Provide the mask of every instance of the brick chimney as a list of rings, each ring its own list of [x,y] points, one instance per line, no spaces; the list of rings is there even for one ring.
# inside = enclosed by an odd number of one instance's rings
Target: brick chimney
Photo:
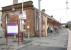
[[[53,18],[53,15],[50,16]]]
[[[45,13],[45,9],[42,9],[42,12]]]
[[[17,4],[18,2],[18,0],[13,0],[13,4]]]

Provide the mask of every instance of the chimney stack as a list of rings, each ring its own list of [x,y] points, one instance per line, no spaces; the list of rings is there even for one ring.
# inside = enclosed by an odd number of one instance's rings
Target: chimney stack
[[[53,15],[51,15],[51,18],[53,18]]]
[[[45,13],[45,9],[42,9],[42,12]]]
[[[17,4],[18,2],[18,0],[13,0],[13,4]]]

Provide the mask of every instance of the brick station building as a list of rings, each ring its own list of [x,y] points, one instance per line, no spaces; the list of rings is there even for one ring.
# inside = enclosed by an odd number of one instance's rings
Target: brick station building
[[[29,31],[29,35],[32,36],[39,36],[39,10],[35,8],[32,1],[26,1],[28,2],[24,2],[23,4],[23,8],[24,12],[23,10],[24,14],[23,12],[24,16],[26,16],[26,19],[23,18],[25,17],[21,17],[20,19],[20,17],[22,13],[22,3],[20,3],[8,6],[4,7],[2,7],[2,15],[3,13],[2,18],[2,23],[3,31],[6,32],[7,32],[7,30],[6,25],[9,24],[15,24],[19,26],[19,32],[23,32],[25,35],[26,36]],[[42,33],[41,33],[43,37],[44,37],[48,35],[48,32],[47,31],[49,26],[56,26],[54,27],[58,26],[56,27],[60,26],[60,23],[55,20],[54,20],[48,17],[50,16],[44,13],[46,12],[42,11],[41,12],[41,26],[42,28],[41,29]],[[23,21],[24,21],[24,22],[23,23]]]

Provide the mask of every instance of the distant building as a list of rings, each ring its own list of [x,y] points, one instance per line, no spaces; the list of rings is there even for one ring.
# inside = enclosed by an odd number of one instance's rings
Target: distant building
[[[19,32],[22,32],[26,35],[29,31],[30,36],[39,36],[39,10],[37,9],[33,6],[33,2],[31,1],[26,1],[28,2],[24,2],[23,5],[23,10],[24,8],[23,14],[23,18],[22,15],[22,3],[20,3],[8,6],[4,7],[2,7],[2,14],[3,12],[2,19],[2,24],[3,30],[6,34],[7,33],[6,28],[7,30],[6,25],[11,24],[15,24],[19,25]],[[47,32],[48,28],[48,27],[57,28],[60,26],[60,23],[55,20],[54,18],[49,16],[50,15],[45,14],[45,10],[41,11],[41,21],[42,27],[41,25],[42,28],[41,29],[42,33],[41,33],[43,37],[48,36],[48,30]]]

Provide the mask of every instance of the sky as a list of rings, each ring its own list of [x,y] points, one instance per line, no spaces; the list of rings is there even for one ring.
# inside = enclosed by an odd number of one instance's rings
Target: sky
[[[47,14],[51,16],[52,14],[53,16],[56,20],[57,20],[62,23],[67,23],[65,22],[71,21],[71,13],[70,15],[71,12],[71,0],[68,0],[69,4],[68,2],[68,6],[70,9],[67,10],[66,7],[66,0],[41,0],[41,10],[44,9],[45,9]],[[14,0],[0,0],[0,10],[1,8],[1,7],[8,6],[8,5],[12,5],[14,3],[12,1]],[[38,8],[38,0],[33,0],[33,3],[36,8]],[[19,3],[23,1],[21,0],[18,1]],[[22,0],[25,1],[29,1],[27,0]]]

